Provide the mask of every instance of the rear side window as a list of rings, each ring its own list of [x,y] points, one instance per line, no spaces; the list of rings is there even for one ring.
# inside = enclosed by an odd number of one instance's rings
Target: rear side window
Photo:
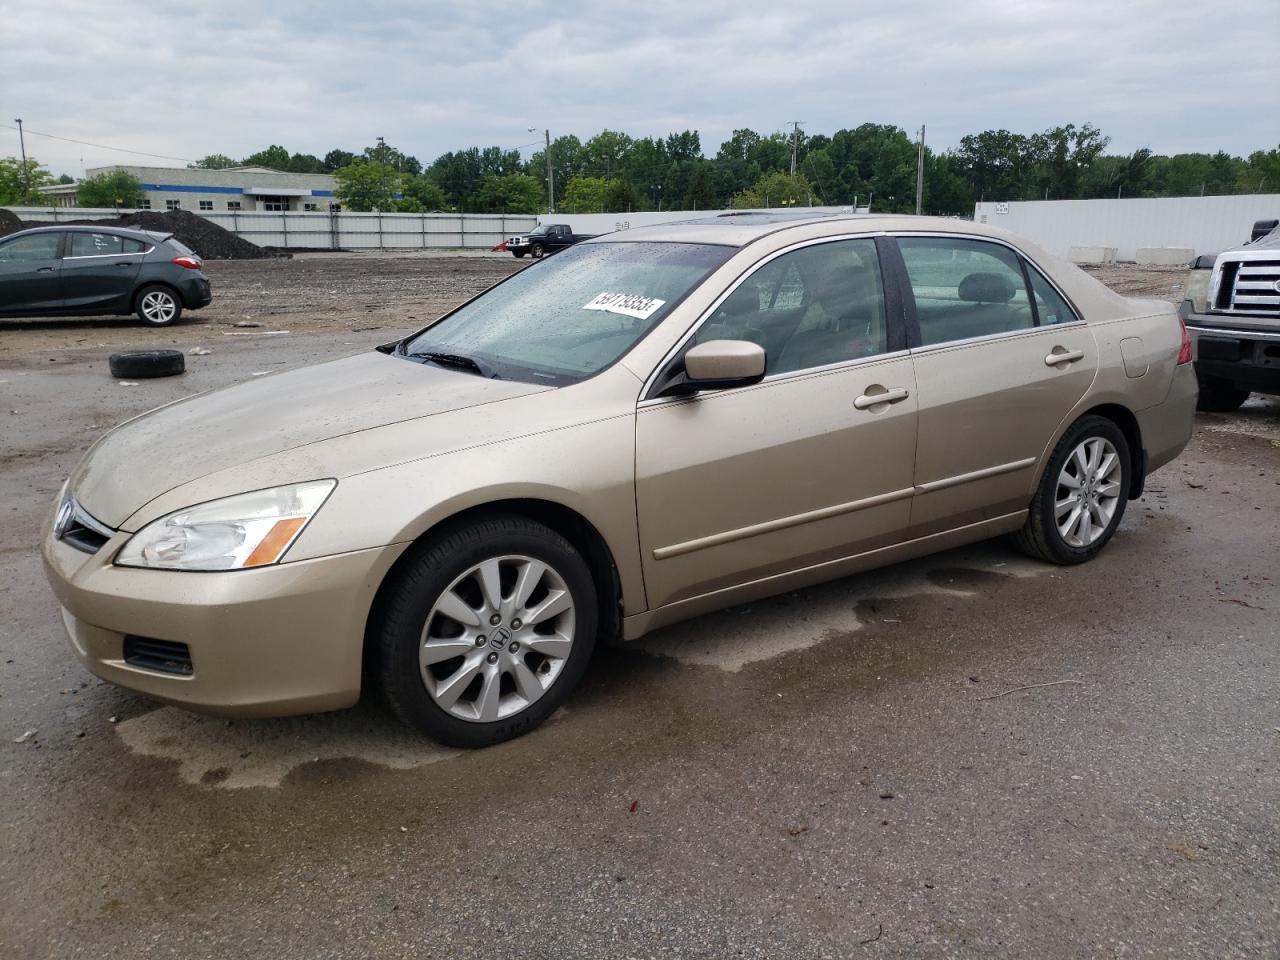
[[[118,255],[123,252],[122,237],[112,234],[86,233],[77,232],[71,234],[72,243],[70,256],[77,257]]]
[[[58,248],[62,233],[47,233],[17,238],[0,245],[0,261],[41,261],[58,259]]]
[[[144,252],[148,248],[141,241],[128,238],[122,238],[123,252],[128,254]]]
[[[899,237],[898,241],[915,300],[922,345],[937,344],[1033,328],[1035,324],[1018,256],[1010,249],[999,244],[962,238],[920,237]]]
[[[1039,322],[1042,326],[1074,322],[1078,319],[1071,308],[1035,267],[1027,263],[1027,271],[1030,278],[1032,292],[1035,299]]]

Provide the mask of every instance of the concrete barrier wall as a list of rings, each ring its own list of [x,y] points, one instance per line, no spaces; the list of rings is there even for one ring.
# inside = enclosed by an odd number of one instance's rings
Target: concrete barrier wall
[[[1205,197],[1109,199],[977,203],[974,220],[1025,235],[1057,255],[1068,257],[1072,247],[1114,247],[1120,261],[1136,261],[1138,248],[1190,248],[1197,255],[1219,252],[1247,241],[1255,220],[1280,217],[1280,193]]]

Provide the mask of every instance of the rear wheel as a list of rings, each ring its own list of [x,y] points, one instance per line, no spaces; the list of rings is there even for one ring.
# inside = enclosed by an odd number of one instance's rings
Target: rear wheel
[[[1200,378],[1197,409],[1206,412],[1231,412],[1237,410],[1251,395],[1250,391],[1237,388],[1230,381],[1212,377]]]
[[[1126,508],[1131,479],[1131,454],[1125,435],[1113,421],[1096,415],[1086,415],[1071,426],[1055,448],[1030,507],[1025,525],[1017,535],[1018,545],[1030,555],[1054,563],[1066,565],[1084,562],[1097,555],[1114,534]]]
[[[596,591],[587,564],[566,539],[546,526],[519,516],[496,516],[440,536],[423,544],[389,587],[375,623],[379,680],[391,707],[403,720],[444,744],[473,749],[520,736],[545,720],[568,696],[581,678],[594,647],[597,627]]]
[[[156,326],[168,325],[176,321],[182,314],[182,304],[172,289],[163,286],[153,285],[141,289],[135,299],[135,313],[143,322]]]

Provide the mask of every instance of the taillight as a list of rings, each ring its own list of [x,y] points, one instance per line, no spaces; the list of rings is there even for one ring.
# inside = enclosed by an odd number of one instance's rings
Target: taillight
[[[192,257],[183,255],[173,258],[172,262],[184,268],[196,270],[201,269],[202,262]]]
[[[1192,342],[1183,319],[1179,316],[1179,321],[1181,332],[1181,347],[1176,364],[1180,365],[1191,362],[1193,358]]]

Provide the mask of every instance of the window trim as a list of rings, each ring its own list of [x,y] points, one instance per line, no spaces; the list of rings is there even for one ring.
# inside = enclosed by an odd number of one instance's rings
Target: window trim
[[[968,345],[1034,334],[1048,328],[1041,326],[1030,283],[1028,268],[1034,268],[1063,299],[1076,318],[1073,322],[1051,325],[1055,329],[1085,325],[1080,312],[1073,302],[1036,262],[1013,244],[1000,238],[968,233],[935,231],[894,231],[886,235],[902,258],[902,252],[896,241],[902,238],[956,239],[992,243],[1009,249],[1018,260],[1024,283],[1024,290],[1029,302],[1033,323],[1031,327],[926,345],[922,342],[914,293],[903,261],[899,280],[902,286],[903,305],[907,315],[906,325],[910,333],[909,352],[916,354],[963,345]]]
[[[640,393],[638,408],[697,399],[701,394],[674,396],[654,396],[662,375],[674,360],[685,352],[697,332],[715,313],[723,303],[753,274],[781,256],[807,247],[848,240],[871,240],[875,244],[884,300],[887,349],[884,353],[766,375],[753,387],[907,355],[910,341],[906,336],[899,264],[886,261],[882,240],[892,240],[885,231],[865,231],[856,233],[834,235],[799,241],[777,250],[755,261],[726,287],[655,366],[646,379]],[[707,391],[708,396],[722,391]],[[744,245],[741,250],[749,249],[749,245]]]

